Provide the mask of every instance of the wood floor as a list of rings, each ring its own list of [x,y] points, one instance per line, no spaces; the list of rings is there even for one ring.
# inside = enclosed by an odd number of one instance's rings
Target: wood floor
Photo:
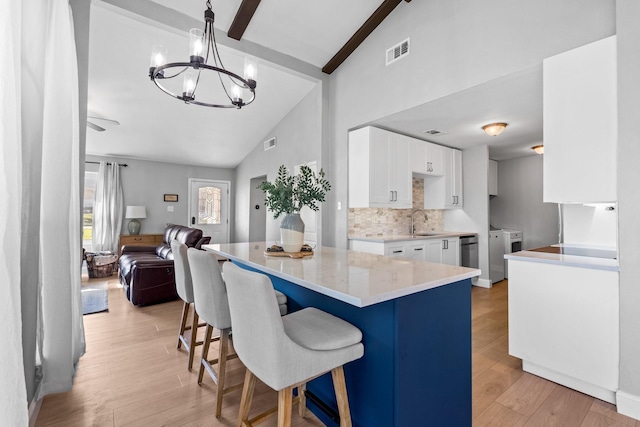
[[[239,407],[240,391],[225,395],[221,419],[214,417],[215,391],[213,381],[206,375],[202,386],[197,386],[197,369],[188,372],[186,353],[175,348],[181,305],[179,301],[142,308],[133,307],[126,300],[114,276],[109,282],[109,312],[84,316],[87,351],[80,361],[73,389],[69,392],[46,396],[41,407],[36,426],[235,426]],[[523,372],[520,360],[507,355],[507,281],[502,281],[491,289],[473,288],[473,426],[619,426],[640,427],[640,422],[617,414],[614,406]],[[256,388],[252,413],[257,413],[277,403],[277,394],[260,382]],[[245,370],[238,360],[232,360],[227,385],[242,381]],[[322,426],[308,410],[306,419],[300,418],[294,408],[293,426]],[[262,425],[275,426],[277,421],[273,418]]]

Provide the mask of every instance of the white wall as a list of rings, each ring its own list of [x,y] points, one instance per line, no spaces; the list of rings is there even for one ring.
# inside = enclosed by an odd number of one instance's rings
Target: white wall
[[[523,249],[529,249],[547,246],[559,242],[558,208],[556,203],[543,203],[543,156],[536,155],[498,162],[498,195],[490,199],[490,224],[497,228],[505,228],[523,231]]]
[[[125,158],[119,158],[95,156],[86,156],[87,161],[99,161],[103,160],[128,164],[128,167],[121,167],[121,176],[124,200],[124,205],[142,205],[146,207],[147,218],[141,220],[141,234],[149,234],[162,233],[168,222],[188,226],[188,195],[189,191],[188,178],[212,179],[231,182],[230,197],[230,238],[233,242],[234,202],[234,169],[214,168],[156,162]],[[163,194],[178,194],[178,202],[164,202]],[[98,170],[98,165],[92,164],[86,164],[86,171]],[[130,219],[124,219],[122,226],[122,233],[127,234],[127,225]],[[167,206],[174,206],[174,212],[167,212]]]
[[[330,78],[330,119],[333,131],[331,142],[324,150],[332,160],[330,166],[325,164],[330,179],[335,185],[330,195],[329,206],[347,205],[347,134],[349,129],[478,84],[540,63],[544,58],[611,35],[615,32],[615,0],[568,0],[560,2],[553,0],[530,1],[492,0],[480,2],[468,0],[432,0],[420,2],[401,3]],[[327,222],[335,224],[334,229],[325,229],[324,245],[347,247],[347,210],[328,209]],[[383,62],[385,49],[407,38],[411,37],[411,52],[409,56],[386,67]],[[489,52],[501,52],[497,56]]]
[[[488,183],[489,153],[487,145],[470,148],[463,151],[463,209],[444,210],[444,230],[474,232],[478,234],[479,267],[482,272],[480,278],[484,282],[480,285],[487,287],[491,286],[489,266],[489,216]]]
[[[267,175],[267,180],[272,181],[276,176],[279,166],[283,164],[292,172],[295,165],[316,160],[321,167],[322,127],[322,84],[318,84],[297,106],[260,141],[252,151],[240,164],[236,169],[236,193],[235,242],[242,242],[249,241],[249,217],[251,194],[251,178]],[[279,226],[283,216],[274,221],[272,213],[267,212],[266,241],[280,241]],[[264,152],[263,141],[275,136],[277,140],[277,146]]]
[[[640,86],[637,79],[640,74],[640,52],[637,48],[640,44],[640,3],[636,0],[617,0],[618,83],[618,154],[617,163],[619,235],[620,289],[620,392],[618,394],[618,408],[640,420],[640,335],[637,330],[640,323],[640,287],[638,283],[640,276],[640,247],[637,242],[640,231],[638,185],[640,181],[640,168],[638,164],[640,157],[640,103]]]

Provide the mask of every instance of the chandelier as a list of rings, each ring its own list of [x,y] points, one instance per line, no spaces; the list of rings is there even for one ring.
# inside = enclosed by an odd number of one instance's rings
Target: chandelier
[[[190,30],[189,55],[189,62],[179,62],[167,63],[167,49],[160,45],[154,45],[152,49],[149,77],[159,89],[171,96],[190,104],[220,108],[241,108],[252,103],[255,98],[257,68],[255,58],[249,57],[245,58],[244,77],[227,70],[222,63],[216,43],[213,25],[214,21],[214,14],[211,8],[210,0],[206,0],[207,9],[204,13],[205,27],[204,31],[196,28]],[[208,86],[203,87],[207,91],[201,99],[195,99],[199,84],[205,80],[205,75],[216,76],[222,88],[220,95],[223,101],[210,101],[206,96],[212,96]],[[182,93],[177,94],[165,87],[165,82],[183,75]],[[248,101],[244,99],[245,95],[249,96]],[[227,99],[222,96],[223,91]],[[198,95],[203,95],[201,91]]]

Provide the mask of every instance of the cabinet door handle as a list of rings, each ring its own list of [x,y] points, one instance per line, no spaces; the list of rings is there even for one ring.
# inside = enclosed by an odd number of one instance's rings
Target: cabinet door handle
[[[424,249],[422,248],[414,248],[414,251],[421,251]]]
[[[395,250],[391,252],[395,254],[402,253],[403,253],[403,250]]]
[[[390,201],[393,201],[393,193],[395,192],[391,191],[390,192]]]

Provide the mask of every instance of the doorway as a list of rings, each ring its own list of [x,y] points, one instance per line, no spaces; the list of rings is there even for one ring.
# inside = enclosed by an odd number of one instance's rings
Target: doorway
[[[267,181],[267,175],[253,178],[250,181],[250,192],[249,215],[249,242],[266,242],[266,217],[265,196],[262,190],[258,188],[262,182]]]
[[[223,181],[189,178],[189,199],[188,222],[191,227],[202,229],[204,236],[211,236],[211,244],[229,243],[229,193],[230,181]]]

